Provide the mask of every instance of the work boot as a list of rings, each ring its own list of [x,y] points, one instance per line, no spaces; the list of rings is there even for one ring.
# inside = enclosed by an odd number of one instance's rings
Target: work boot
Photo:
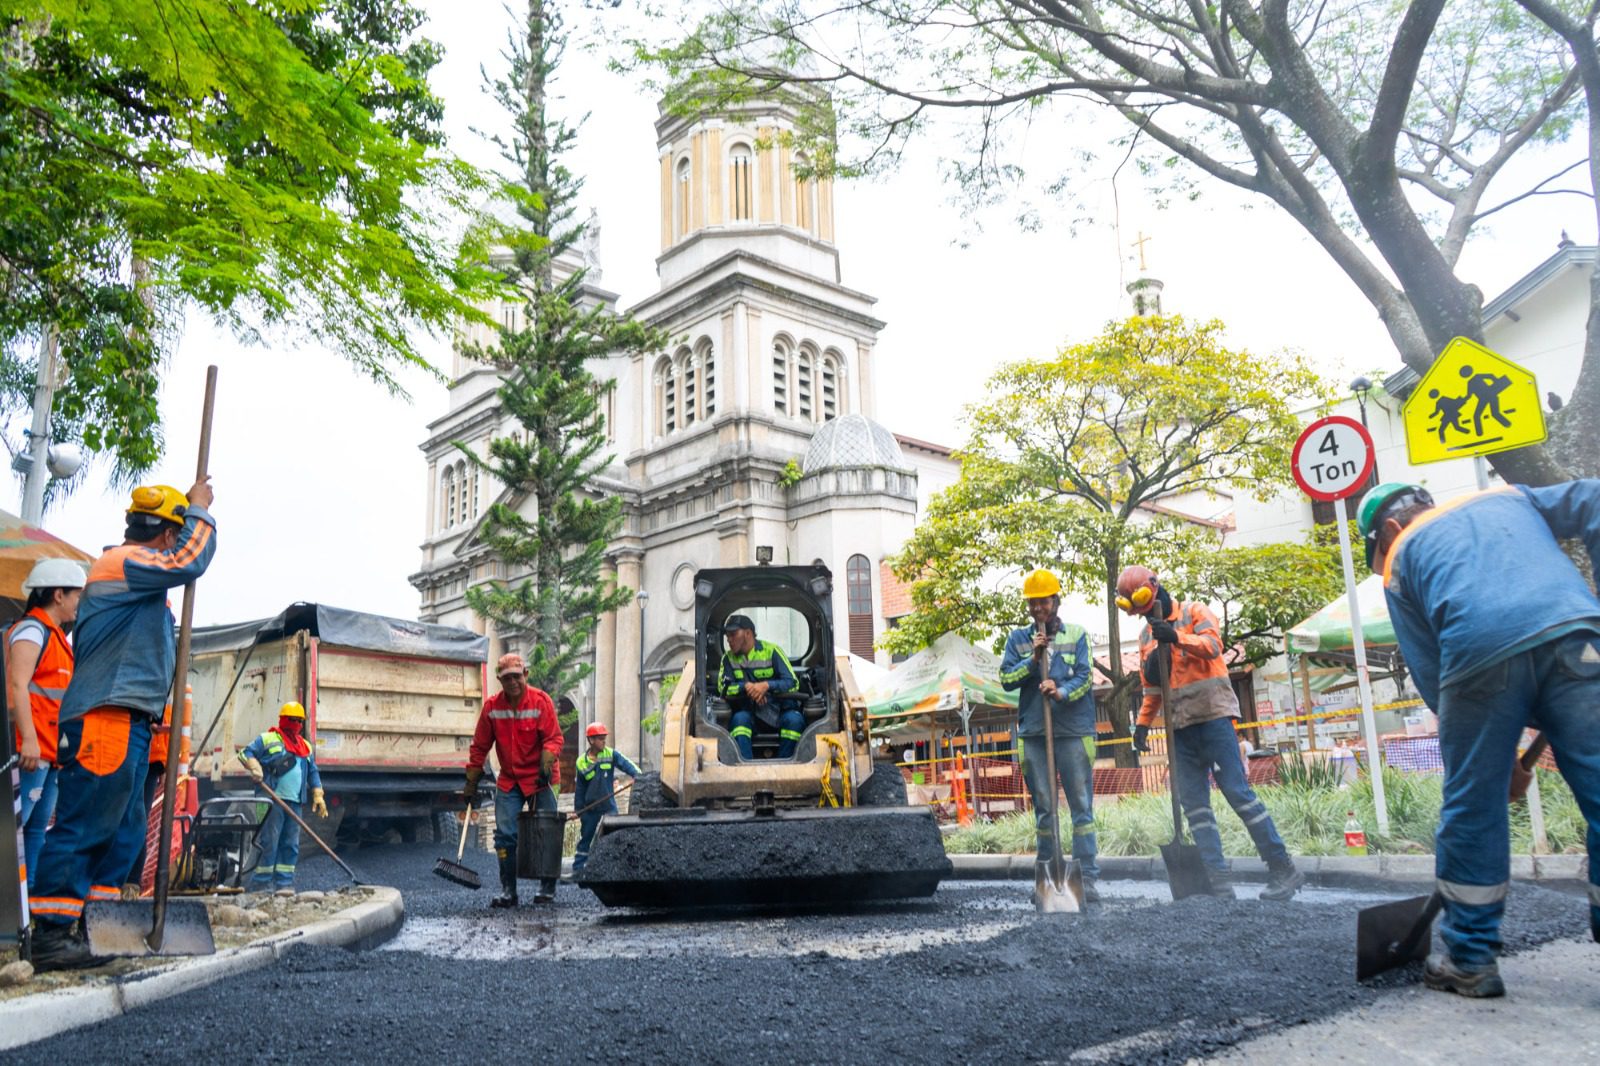
[[[1208,878],[1211,888],[1210,895],[1215,898],[1223,900],[1232,900],[1236,898],[1229,873],[1224,870],[1207,870]]]
[[[540,888],[534,898],[534,904],[549,904],[555,902],[556,882],[552,880],[543,880],[540,884]]]
[[[1101,896],[1097,887],[1097,879],[1087,876],[1082,876],[1082,885],[1084,902],[1089,903],[1097,903],[1101,902]]]
[[[500,895],[491,900],[490,907],[495,908],[512,908],[518,906],[516,859],[514,851],[507,849],[497,849],[497,853],[502,891]]]
[[[1425,966],[1424,982],[1430,989],[1453,992],[1469,998],[1490,998],[1504,996],[1505,988],[1496,962],[1471,966],[1457,964],[1447,954],[1435,953],[1428,956]]]
[[[1305,877],[1290,861],[1281,866],[1275,867],[1269,866],[1269,879],[1259,898],[1266,901],[1286,901],[1292,898],[1305,883]]]
[[[92,955],[86,942],[75,933],[73,925],[65,925],[36,923],[32,937],[31,962],[36,972],[82,969],[96,966],[102,962]]]

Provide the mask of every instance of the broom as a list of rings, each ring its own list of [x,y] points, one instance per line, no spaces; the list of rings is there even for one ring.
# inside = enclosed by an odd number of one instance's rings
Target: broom
[[[432,872],[448,881],[475,890],[482,886],[478,873],[460,862],[463,857],[466,840],[470,831],[472,807],[469,803],[463,816],[462,831],[456,860],[452,861],[447,858],[439,858]]]

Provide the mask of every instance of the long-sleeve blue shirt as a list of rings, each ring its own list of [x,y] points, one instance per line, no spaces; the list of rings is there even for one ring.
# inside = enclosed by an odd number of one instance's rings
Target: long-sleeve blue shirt
[[[60,720],[65,722],[104,705],[124,707],[159,721],[172,686],[176,656],[174,618],[168,604],[168,591],[199,578],[206,570],[217,547],[214,520],[202,506],[189,506],[174,548],[160,552],[136,543],[110,548],[90,567],[74,630],[75,671],[61,705]]]
[[[1403,655],[1422,697],[1437,710],[1440,689],[1537,645],[1577,630],[1600,631],[1600,605],[1579,571],[1558,543],[1558,538],[1581,538],[1593,564],[1600,564],[1600,480],[1587,479],[1545,487],[1507,486],[1458,499],[1418,515],[1394,542],[1386,562],[1384,584],[1391,620]]]
[[[641,770],[623,754],[607,747],[597,756],[591,756],[587,750],[579,756],[575,765],[575,776],[574,809],[578,810],[613,795],[615,774],[618,769],[635,779],[641,776]],[[616,810],[613,803],[610,810]]]
[[[1056,704],[1051,708],[1052,726],[1056,735],[1089,736],[1095,732],[1095,707],[1092,693],[1091,658],[1086,632],[1079,626],[1063,623],[1056,619],[1047,669],[1043,673],[1033,655],[1033,643],[1038,626],[1032,625],[1014,630],[1007,639],[1000,667],[1000,680],[1006,691],[1019,691],[1019,734],[1026,736],[1041,736],[1045,733],[1043,701],[1039,683],[1047,677],[1055,682],[1059,693]]]

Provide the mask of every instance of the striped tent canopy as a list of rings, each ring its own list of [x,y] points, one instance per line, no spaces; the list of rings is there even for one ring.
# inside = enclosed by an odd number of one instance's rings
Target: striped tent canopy
[[[963,708],[990,707],[1014,710],[1017,706],[1017,694],[1003,690],[999,680],[999,657],[954,634],[945,634],[924,650],[870,682],[861,681],[874,734],[921,731],[957,721]]]
[[[22,584],[36,562],[44,558],[63,558],[88,564],[94,557],[41,529],[26,525],[18,516],[0,510],[0,600],[6,601],[7,617],[21,616],[26,599]]]

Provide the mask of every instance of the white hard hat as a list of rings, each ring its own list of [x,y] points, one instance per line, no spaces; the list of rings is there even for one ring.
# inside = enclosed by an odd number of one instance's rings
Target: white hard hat
[[[23,592],[30,593],[36,589],[55,588],[83,588],[86,583],[85,569],[78,563],[69,559],[57,558],[46,558],[36,562],[22,585]]]

